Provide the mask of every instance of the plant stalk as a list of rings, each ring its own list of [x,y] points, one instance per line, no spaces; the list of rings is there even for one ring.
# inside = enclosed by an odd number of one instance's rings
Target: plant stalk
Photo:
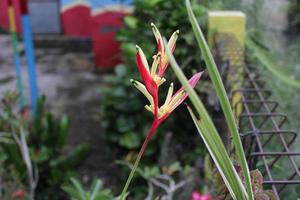
[[[146,148],[150,140],[152,135],[153,135],[159,124],[159,121],[158,121],[154,119],[150,129],[139,152],[136,160],[130,173],[128,177],[125,185],[122,191],[120,200],[125,200],[125,195],[130,184],[138,166],[142,156],[143,155]]]

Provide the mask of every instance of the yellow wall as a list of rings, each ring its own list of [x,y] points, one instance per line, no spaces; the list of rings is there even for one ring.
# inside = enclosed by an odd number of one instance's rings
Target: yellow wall
[[[211,47],[213,46],[213,34],[217,31],[221,33],[233,33],[236,37],[240,43],[243,48],[244,46],[245,37],[246,31],[246,17],[244,13],[239,11],[210,11],[212,12],[208,12],[208,42]]]

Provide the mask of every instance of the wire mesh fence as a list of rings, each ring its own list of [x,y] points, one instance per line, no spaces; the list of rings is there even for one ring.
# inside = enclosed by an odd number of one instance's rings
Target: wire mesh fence
[[[285,128],[284,124],[287,120],[287,116],[278,111],[278,102],[272,100],[271,96],[272,92],[266,88],[265,83],[256,71],[256,67],[252,65],[249,61],[245,59],[244,50],[239,44],[233,35],[227,34],[216,34],[215,39],[217,60],[222,74],[226,81],[226,86],[230,96],[234,112],[238,122],[241,136],[250,170],[259,169],[264,177],[263,184],[272,190],[277,199],[283,199],[286,193],[290,191],[300,189],[300,152],[293,152],[290,146],[294,143],[297,136],[297,132]]]

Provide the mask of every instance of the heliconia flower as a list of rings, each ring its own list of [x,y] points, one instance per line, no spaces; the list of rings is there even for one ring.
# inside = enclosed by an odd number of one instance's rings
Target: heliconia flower
[[[157,41],[158,49],[158,53],[153,56],[153,62],[150,69],[148,62],[144,53],[140,47],[136,46],[137,51],[136,56],[136,60],[137,64],[143,83],[135,80],[131,79],[131,81],[136,88],[148,99],[149,103],[144,107],[154,115],[153,119],[152,124],[150,128],[131,171],[121,194],[121,200],[124,200],[127,190],[137,168],[139,164],[141,158],[152,136],[155,132],[158,126],[189,96],[182,86],[174,95],[173,93],[174,87],[172,82],[170,85],[165,102],[160,108],[159,106],[158,99],[158,87],[166,81],[164,77],[162,77],[168,65],[169,59],[167,56],[161,35],[155,25],[151,24],[153,31]],[[168,46],[173,52],[175,48],[175,44],[179,33],[179,31],[175,31],[168,42]],[[190,87],[195,87],[200,78],[202,74],[202,72],[194,75],[189,81]]]
[[[143,84],[135,80],[131,79],[131,81],[136,88],[148,99],[149,103],[149,105],[145,105],[145,109],[154,114],[153,125],[152,130],[148,132],[147,138],[151,139],[150,138],[154,133],[156,128],[184,101],[188,96],[187,92],[185,91],[183,87],[181,87],[174,95],[173,92],[174,88],[173,83],[171,83],[169,88],[165,102],[161,107],[156,106],[154,99]],[[203,72],[200,72],[196,74],[188,81],[191,87],[195,87],[195,86],[198,82]],[[157,112],[157,116],[156,114],[155,112]]]
[[[158,86],[154,79],[151,75],[149,65],[145,56],[142,50],[139,46],[136,45],[137,52],[136,56],[136,60],[139,72],[144,83],[146,88],[151,95],[154,96],[156,95]]]
[[[187,92],[185,91],[183,87],[181,87],[173,96],[173,84],[172,82],[169,88],[165,102],[159,109],[158,114],[158,118],[159,120],[163,120],[167,118],[171,113],[172,112],[185,100],[188,96]],[[198,82],[203,72],[200,72],[196,74],[188,81],[190,86],[194,88]]]
[[[147,90],[145,86],[146,85],[144,85],[138,81],[132,79],[130,80],[133,85],[147,98],[150,104],[145,106],[146,109],[151,108],[154,112],[154,101],[153,97]]]
[[[166,53],[162,37],[159,31],[155,25],[156,24],[151,23],[153,33],[154,33],[157,43],[158,52],[161,54],[159,66],[158,76],[162,77],[169,63],[169,59]],[[168,46],[173,54],[174,51],[176,46],[176,41],[178,37],[179,33],[179,30],[176,30],[172,35],[169,40],[168,42]]]

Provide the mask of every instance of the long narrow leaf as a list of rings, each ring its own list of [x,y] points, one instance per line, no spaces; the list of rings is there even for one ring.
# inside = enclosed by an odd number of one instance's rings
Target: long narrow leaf
[[[75,199],[75,200],[79,200],[81,199],[80,195],[76,189],[75,188],[68,185],[64,185],[63,187],[62,185],[62,189],[67,193],[68,193],[69,196],[72,197],[72,200]]]
[[[90,194],[91,194],[90,200],[95,200],[95,199],[99,192],[102,186],[102,183],[100,179],[97,179],[92,185]]]
[[[224,153],[222,152],[218,153],[217,148],[214,148],[217,146],[211,138],[209,138],[211,132],[205,127],[205,125],[198,120],[197,119],[191,108],[188,107],[189,112],[198,131],[198,132],[202,138],[210,154],[216,165],[219,170],[220,173],[223,178],[224,182],[233,198],[233,199],[237,199],[237,198],[234,191],[233,190],[231,184],[229,183],[235,180],[228,181],[229,177],[226,175],[229,174],[223,171],[226,169],[226,165],[224,166],[225,162],[220,160],[220,156],[226,159],[227,156],[229,160],[229,158],[228,155],[221,155]],[[224,152],[225,153],[226,153],[226,149]],[[230,167],[233,168],[233,167],[234,166]]]
[[[80,200],[85,200],[85,191],[84,191],[82,186],[80,182],[74,178],[71,178],[70,180],[76,189],[77,191],[80,196]]]
[[[232,137],[238,160],[241,166],[246,185],[248,195],[249,199],[253,200],[254,199],[252,190],[250,174],[243,148],[240,138],[234,115],[231,108],[230,103],[221,78],[214,60],[200,27],[198,24],[191,7],[190,1],[186,0],[186,5],[190,21],[196,38],[205,62],[207,66],[208,71],[213,84],[220,102],[230,132]]]
[[[268,57],[267,53],[264,49],[260,47],[256,44],[249,38],[246,39],[246,44],[254,53],[254,54],[263,65],[264,66],[272,73],[282,81],[285,82],[285,83],[297,88],[300,88],[300,83],[298,80],[290,78],[290,76],[283,71]]]
[[[193,88],[191,88],[189,84],[187,79],[176,62],[169,48],[165,48],[170,59],[170,63],[176,75],[185,89],[189,95],[189,97],[193,104],[197,112],[200,116],[202,121],[203,126],[196,126],[200,130],[199,132],[205,142],[206,145],[213,157],[217,167],[227,187],[233,198],[238,200],[243,199],[247,196],[246,192],[240,178],[235,170],[224,145],[210,117],[203,104],[197,95]],[[164,41],[166,45],[166,40],[164,40]]]

